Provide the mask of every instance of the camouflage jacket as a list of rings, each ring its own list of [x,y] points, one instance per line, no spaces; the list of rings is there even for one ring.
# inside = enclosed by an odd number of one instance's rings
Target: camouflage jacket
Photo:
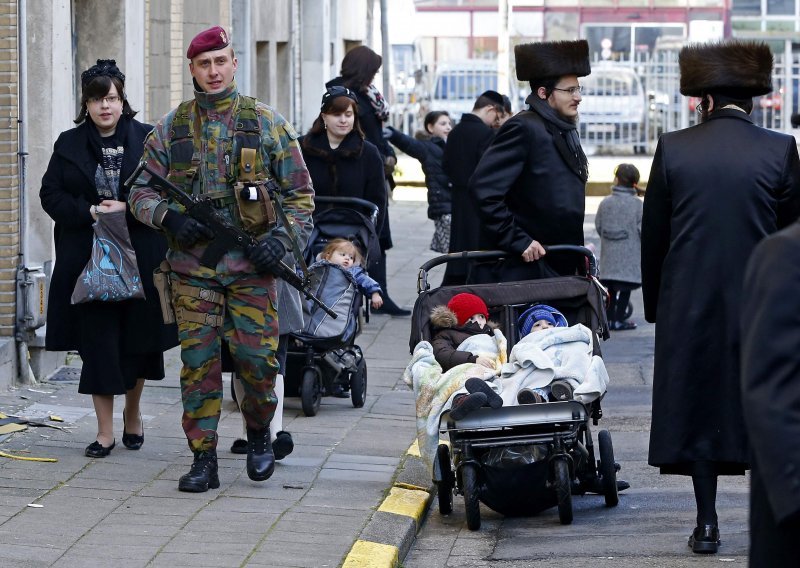
[[[313,226],[314,190],[292,126],[276,110],[258,101],[256,106],[261,128],[261,156],[264,163],[281,187],[285,212],[303,249]],[[199,116],[202,161],[198,171],[199,186],[193,189],[201,193],[218,192],[231,187],[236,180],[233,172],[238,170],[240,150],[234,142],[235,108],[239,99],[238,91],[234,82],[221,93],[211,94],[196,91],[194,110]],[[180,206],[165,199],[157,192],[146,186],[148,175],[143,173],[136,181],[130,193],[129,204],[134,216],[143,223],[158,228],[167,206],[180,212]],[[170,145],[172,126],[178,109],[173,109],[160,120],[145,141],[143,158],[153,170],[166,178],[171,170]],[[180,250],[171,239],[167,258],[175,272],[208,277],[208,270],[199,265],[199,259],[205,248],[204,242],[188,250]],[[255,272],[244,251],[234,250],[224,255],[216,271],[230,274]],[[286,228],[280,225],[270,233],[283,243],[287,251],[291,250],[291,243]],[[230,211],[222,210],[223,215],[235,225],[236,221]],[[193,187],[182,187],[185,192],[192,194]]]

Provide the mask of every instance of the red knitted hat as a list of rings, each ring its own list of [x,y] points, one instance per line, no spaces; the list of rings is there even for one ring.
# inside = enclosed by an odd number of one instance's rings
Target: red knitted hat
[[[488,319],[489,317],[488,309],[484,301],[479,297],[473,294],[467,293],[459,293],[451,298],[447,305],[448,309],[455,313],[458,321],[458,326],[463,326],[469,318],[476,314],[481,314]]]
[[[217,50],[227,47],[231,41],[227,33],[221,26],[216,26],[209,29],[202,31],[193,38],[187,50],[187,58],[191,60],[196,56],[203,52]]]

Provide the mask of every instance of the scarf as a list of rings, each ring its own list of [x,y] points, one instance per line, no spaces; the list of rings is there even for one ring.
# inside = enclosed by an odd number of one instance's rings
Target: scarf
[[[343,160],[358,160],[362,154],[363,148],[363,140],[356,131],[351,131],[342,141],[336,149],[331,148],[325,133],[304,136],[301,142],[301,149],[305,155],[318,158],[327,164],[329,181],[333,196],[339,196],[339,187],[338,164]]]
[[[371,84],[366,86],[364,91],[370,102],[373,112],[380,122],[386,122],[389,117],[389,108],[382,94],[380,93],[375,85]]]
[[[96,126],[91,120],[86,121],[89,148],[97,163],[95,174],[95,184],[97,193],[101,200],[105,199],[118,200],[121,193],[121,175],[124,153],[124,144],[130,124],[130,118],[123,115],[118,121],[114,135],[105,138],[101,136]]]
[[[588,178],[588,160],[582,149],[576,124],[561,117],[546,101],[532,93],[526,100],[532,111],[537,113],[543,119],[548,130],[553,136],[557,147],[567,163],[585,183]],[[567,144],[565,149],[563,143]]]

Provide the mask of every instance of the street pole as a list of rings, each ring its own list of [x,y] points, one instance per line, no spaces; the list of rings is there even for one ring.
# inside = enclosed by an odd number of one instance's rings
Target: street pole
[[[509,85],[510,87],[509,74],[510,63],[509,56],[509,0],[499,0],[498,9],[498,18],[499,22],[498,37],[497,62],[498,67],[497,71],[498,81],[497,90],[502,94],[509,94]]]
[[[390,87],[391,84],[390,77],[392,69],[392,57],[390,45],[390,40],[388,30],[388,0],[380,0],[381,18],[382,53],[383,61],[382,65],[383,71],[383,78],[382,93],[386,100],[390,105],[394,102]]]

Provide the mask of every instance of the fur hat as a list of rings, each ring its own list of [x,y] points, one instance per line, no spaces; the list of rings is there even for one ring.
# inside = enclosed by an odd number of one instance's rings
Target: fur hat
[[[473,294],[465,293],[459,293],[451,298],[446,307],[438,307],[433,310],[431,316],[431,322],[439,327],[448,327],[463,326],[469,318],[476,314],[482,314],[488,319],[489,315],[487,306],[481,298]],[[443,310],[451,312],[455,318],[455,322],[450,321],[443,312]],[[441,320],[441,322],[433,321],[435,320]]]
[[[773,56],[768,46],[762,42],[736,40],[732,41],[704,44],[695,44],[684,47],[679,53],[680,81],[680,91],[682,95],[699,97],[708,92],[718,92],[734,97],[748,98],[766,94],[772,91],[771,77],[773,65]]]
[[[517,79],[521,81],[532,81],[537,79],[556,78],[565,75],[575,75],[582,77],[591,74],[589,58],[589,48],[587,40],[569,41],[541,42],[522,44],[515,46],[516,71]]]
[[[520,338],[528,335],[537,321],[543,320],[547,321],[555,327],[567,327],[567,320],[560,311],[548,305],[542,304],[536,304],[527,309],[518,319],[518,326]]]

